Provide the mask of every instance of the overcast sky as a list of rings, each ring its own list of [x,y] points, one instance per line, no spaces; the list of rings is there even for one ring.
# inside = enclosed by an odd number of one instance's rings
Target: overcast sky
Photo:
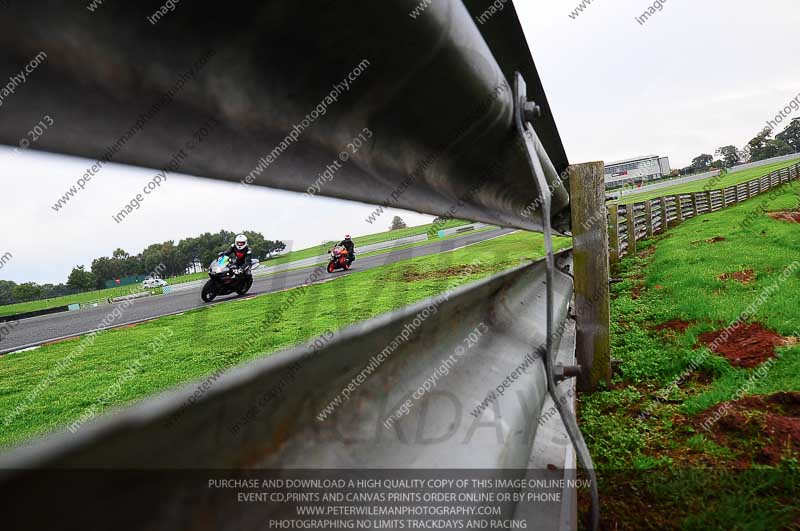
[[[661,11],[641,25],[635,19],[655,3],[650,0],[595,0],[574,20],[568,16],[581,0],[516,1],[515,3],[571,163],[599,160],[611,161],[652,154],[668,156],[673,168],[687,166],[695,156],[729,144],[742,147],[800,92],[800,69],[797,64],[800,48],[796,33],[800,17],[800,7],[796,0],[666,0]]]
[[[685,166],[697,155],[729,143],[741,147],[800,91],[800,71],[796,63],[800,48],[795,29],[800,25],[800,9],[794,0],[747,1],[743,0],[667,0],[662,10],[641,26],[635,19],[653,3],[645,0],[594,0],[576,19],[568,17],[580,0],[524,0],[516,5],[571,162],[615,160],[651,153],[669,157],[673,168]],[[151,178],[154,171],[116,165],[103,167],[104,179],[94,181],[59,213],[52,212],[51,204],[87,167],[84,159],[31,152],[16,153],[0,146],[0,170],[4,184],[0,209],[0,256],[10,252],[14,258],[0,269],[0,280],[63,283],[72,267],[79,264],[89,266],[92,258],[110,254],[118,244],[133,255],[150,243],[193,236],[206,231],[252,229],[300,248],[341,237],[346,231],[358,236],[384,230],[395,212],[383,215],[378,226],[366,223],[371,206],[253,187],[246,190],[235,184],[174,176],[135,213],[119,225],[110,216]],[[411,225],[428,222],[432,217],[397,211]],[[208,211],[211,206],[215,212],[231,213],[225,223]]]

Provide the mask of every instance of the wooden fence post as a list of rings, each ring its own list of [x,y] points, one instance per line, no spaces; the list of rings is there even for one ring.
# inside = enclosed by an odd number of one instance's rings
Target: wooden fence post
[[[682,199],[680,194],[675,195],[676,203],[676,218],[677,216],[676,224],[680,224],[684,220],[683,209]]]
[[[693,212],[693,216],[696,217],[699,215],[697,200],[697,195],[694,191],[690,194]]]
[[[645,222],[647,238],[653,238],[653,218],[651,201],[647,200],[644,204],[645,204]]]
[[[610,254],[610,265],[616,265],[619,261],[619,205],[610,205],[609,214],[609,222]]]
[[[634,254],[637,252],[636,237],[635,214],[635,203],[626,205],[626,221],[628,237],[628,241],[627,254]]]
[[[722,207],[723,209],[727,208],[728,204],[727,206],[726,190],[728,189],[724,188],[723,187],[721,196],[722,200]]]
[[[608,388],[611,380],[610,345],[609,247],[607,219],[605,215],[597,217],[598,212],[606,212],[605,197],[604,166],[602,161],[569,166],[569,173],[573,243],[576,328],[576,352],[577,362],[582,369],[578,378],[578,390],[593,391],[602,381]],[[613,205],[611,217],[615,221],[617,208]]]
[[[661,229],[662,233],[667,231],[668,225],[668,218],[666,197],[662,196],[660,199],[661,217]]]

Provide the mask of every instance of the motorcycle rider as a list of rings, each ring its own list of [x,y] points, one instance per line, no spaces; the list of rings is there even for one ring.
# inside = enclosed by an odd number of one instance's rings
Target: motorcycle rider
[[[248,245],[246,236],[242,234],[236,235],[236,237],[234,242],[224,254],[228,256],[234,263],[237,267],[243,270],[247,270],[249,275],[249,269],[252,263],[252,252]]]
[[[345,248],[348,252],[348,264],[350,264],[355,260],[354,245],[350,235],[346,233],[344,240],[338,244]]]

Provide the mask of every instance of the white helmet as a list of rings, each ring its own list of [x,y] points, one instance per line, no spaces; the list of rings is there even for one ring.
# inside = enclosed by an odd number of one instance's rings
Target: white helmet
[[[245,248],[247,245],[247,239],[245,235],[241,234],[235,237],[235,247],[240,250]]]

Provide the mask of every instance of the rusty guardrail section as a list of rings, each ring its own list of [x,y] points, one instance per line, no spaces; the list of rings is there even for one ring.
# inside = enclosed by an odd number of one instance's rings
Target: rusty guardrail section
[[[15,145],[20,131],[41,118],[42,109],[64,118],[35,144],[36,149],[91,158],[85,176],[78,176],[60,208],[71,208],[84,187],[95,186],[110,161],[242,183],[305,192],[440,215],[457,217],[526,230],[542,230],[541,204],[525,148],[514,133],[515,103],[510,83],[518,70],[528,83],[528,96],[542,111],[535,121],[535,152],[552,192],[551,227],[560,234],[571,231],[570,187],[555,182],[569,164],[512,2],[478,28],[473,19],[494,4],[487,0],[436,0],[415,18],[416,0],[329,2],[310,9],[302,3],[247,1],[225,9],[210,1],[181,5],[154,25],[148,18],[160,3],[106,3],[91,13],[65,1],[52,1],[44,11],[31,4],[12,4],[0,22],[0,71],[16,71],[41,50],[48,57],[0,110],[0,142]],[[504,470],[555,468],[556,478],[575,471],[575,456],[559,418],[537,429],[548,391],[542,354],[546,344],[546,264],[540,261],[453,291],[446,300],[432,299],[345,329],[316,354],[301,346],[237,367],[198,397],[195,383],[85,425],[75,434],[62,433],[0,456],[0,493],[6,519],[23,521],[26,528],[76,528],[99,521],[116,529],[263,526],[267,506],[231,504],[230,498],[194,497],[169,482],[174,469],[386,469],[479,469],[499,474]],[[560,253],[552,285],[553,343],[559,364],[574,365],[576,327],[568,316],[573,290],[570,253]],[[544,529],[576,527],[574,487],[563,505],[504,504],[503,517],[524,513]],[[514,393],[489,402],[496,429],[476,429],[470,411],[527,358],[531,364]],[[397,416],[388,428],[378,423],[402,397],[419,389],[438,369],[437,399]],[[63,489],[63,475],[49,482],[46,470],[100,468],[80,489]],[[341,406],[317,417],[389,345],[395,345]],[[175,157],[200,128],[210,129],[203,145],[186,157]],[[408,338],[397,339],[427,309],[426,319]],[[483,335],[465,351],[463,341],[478,329]],[[319,177],[333,165],[338,169],[331,179]],[[75,510],[90,499],[93,511]],[[38,510],[41,499],[48,499],[48,511]],[[589,269],[574,276],[590,279]],[[163,484],[153,479],[162,470]]]
[[[622,205],[608,204],[608,219],[611,262],[617,262],[623,257],[636,251],[636,241],[661,233],[685,220],[704,214],[737,205],[742,201],[770,191],[800,177],[800,163],[771,172],[763,177],[722,189],[664,196],[645,201]]]
[[[90,158],[85,175],[65,181],[63,192],[48,199],[54,203],[65,197],[64,209],[73,208],[82,191],[103,178],[103,166],[110,161],[240,183],[329,196],[438,215],[450,215],[453,205],[459,205],[457,217],[509,227],[542,230],[536,211],[520,214],[537,199],[524,155],[511,139],[513,99],[509,80],[520,69],[532,87],[531,96],[544,111],[535,127],[558,173],[569,164],[512,3],[479,29],[472,18],[490,6],[491,1],[468,1],[472,14],[461,0],[436,0],[417,19],[409,16],[420,0],[325,2],[310,8],[301,2],[246,0],[228,9],[208,0],[179,6],[154,25],[147,19],[163,2],[102,3],[93,13],[64,0],[50,2],[46,11],[33,4],[17,2],[5,7],[0,23],[0,72],[18,72],[42,50],[48,55],[0,109],[0,143],[18,146],[21,132],[42,119],[43,108],[58,122],[32,148]],[[553,225],[560,233],[569,230],[568,193],[562,186],[553,193]],[[210,134],[188,153],[186,146],[204,127]]]

